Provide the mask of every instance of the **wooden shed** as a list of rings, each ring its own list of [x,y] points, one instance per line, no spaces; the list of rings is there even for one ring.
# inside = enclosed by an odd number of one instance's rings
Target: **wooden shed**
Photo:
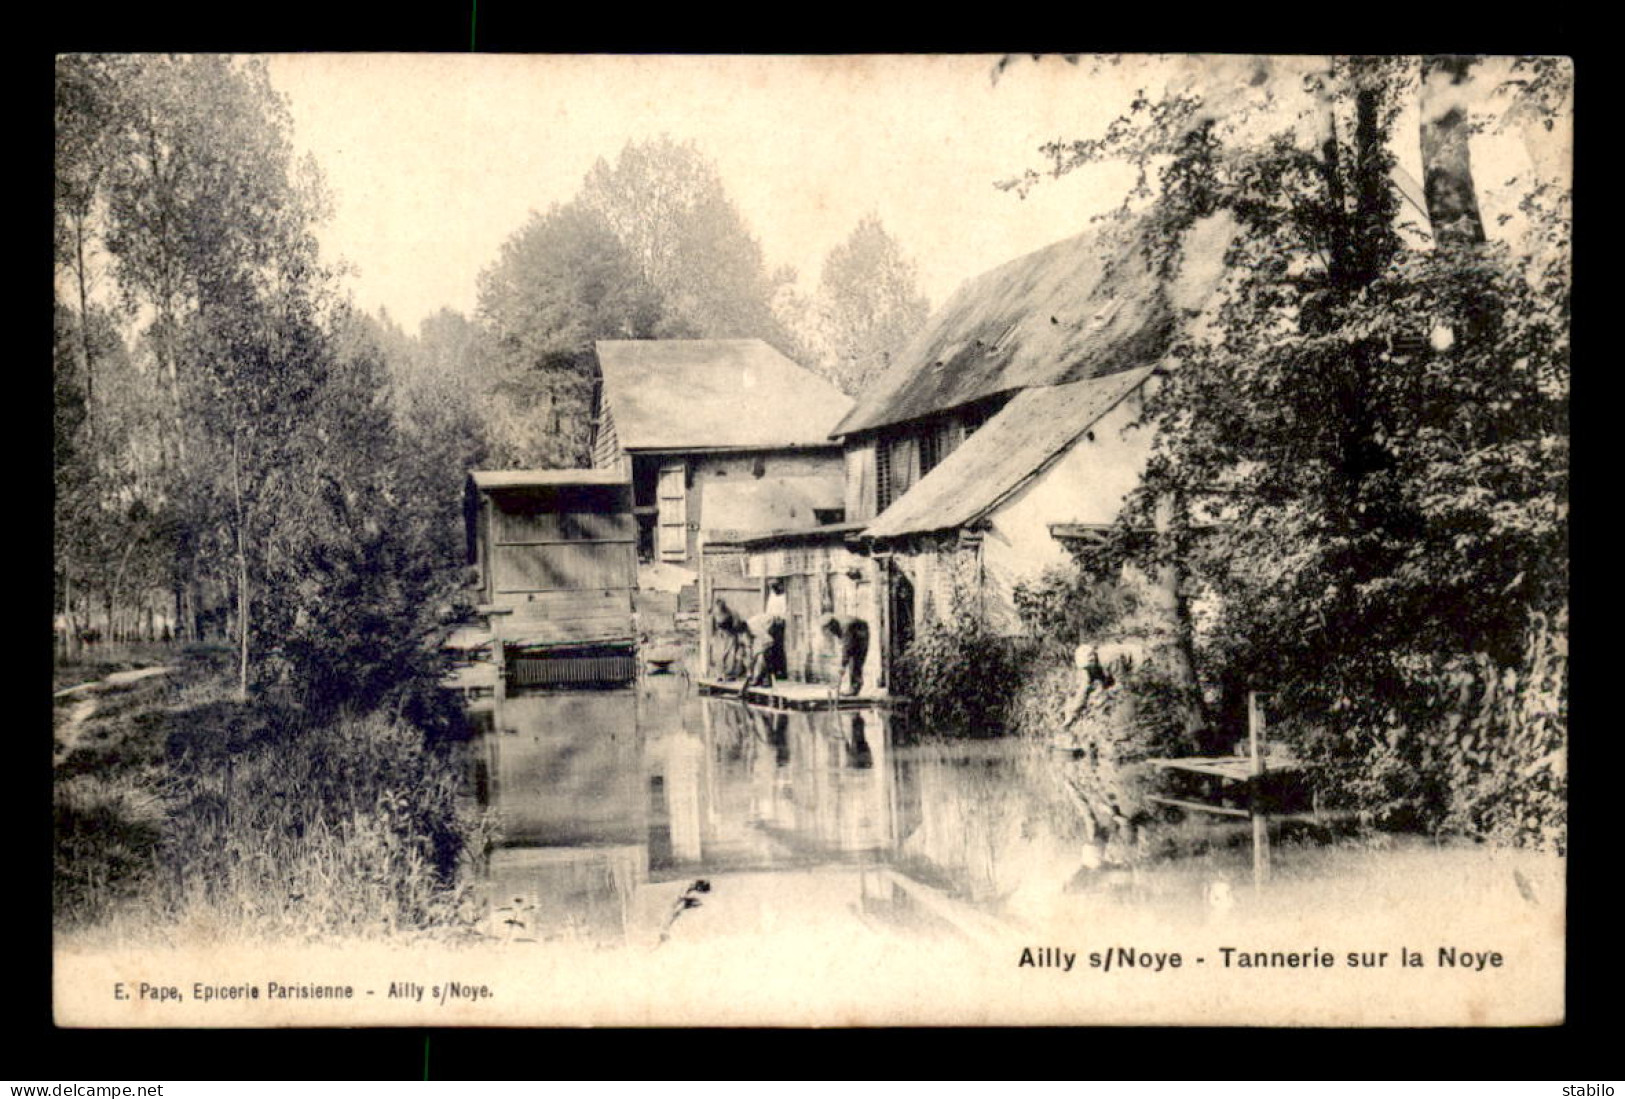
[[[489,618],[493,639],[509,679],[522,687],[627,682],[635,677],[636,525],[632,510],[632,484],[613,470],[558,470],[474,471],[470,476],[465,498],[470,563],[477,569],[481,611]]]

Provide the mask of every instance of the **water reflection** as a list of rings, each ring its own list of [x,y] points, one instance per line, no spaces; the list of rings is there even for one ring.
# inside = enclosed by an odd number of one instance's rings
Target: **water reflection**
[[[1082,891],[1123,897],[1145,889],[1125,852],[1106,852],[1103,825],[1081,808],[1076,773],[1090,765],[1007,740],[921,745],[902,744],[890,714],[880,710],[774,711],[695,693],[684,676],[650,676],[632,689],[514,694],[496,705],[489,730],[478,742],[486,796],[499,821],[501,842],[488,863],[494,934],[517,941],[565,938],[603,944],[768,930],[787,921],[831,921],[845,931],[979,937],[1027,920],[1041,920],[1063,895]],[[1114,844],[1134,843],[1134,829],[1110,829]]]

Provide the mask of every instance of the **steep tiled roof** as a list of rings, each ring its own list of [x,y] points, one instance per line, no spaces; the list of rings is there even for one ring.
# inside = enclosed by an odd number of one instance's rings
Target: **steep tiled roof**
[[[1151,374],[1153,367],[1148,366],[1060,385],[1029,388],[1019,395],[864,528],[864,537],[887,538],[959,527],[979,519],[1048,465]]]
[[[596,347],[603,378],[604,401],[613,419],[620,446],[628,450],[829,446],[831,429],[852,406],[851,398],[758,339],[720,339],[716,340],[632,340],[598,341]]]
[[[1215,218],[1196,226],[1186,235],[1182,272],[1172,280],[1161,279],[1151,268],[1139,241],[1138,222],[1115,223],[1058,242],[991,270],[963,284],[835,429],[837,436],[863,432],[955,408],[991,396],[1037,386],[1059,385],[1159,361],[1182,311],[1199,307],[1223,273],[1222,257],[1235,231],[1230,220]]]

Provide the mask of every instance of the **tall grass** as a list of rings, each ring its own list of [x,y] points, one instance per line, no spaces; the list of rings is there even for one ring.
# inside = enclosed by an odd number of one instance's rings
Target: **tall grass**
[[[60,930],[93,932],[117,924],[121,934],[145,939],[298,939],[449,937],[471,932],[476,919],[469,861],[484,850],[484,820],[460,799],[454,761],[415,727],[384,714],[344,713],[316,722],[294,709],[230,702],[206,679],[170,686],[161,705],[125,709],[88,724],[80,746],[58,768],[56,905]]]
[[[170,812],[160,853],[160,899],[174,923],[212,924],[229,931],[262,935],[365,937],[420,932],[452,932],[472,924],[474,913],[461,863],[479,823],[457,803],[457,778],[449,763],[415,728],[377,713],[347,714],[310,727],[283,713],[236,730],[241,746],[201,740],[181,730],[171,738]]]

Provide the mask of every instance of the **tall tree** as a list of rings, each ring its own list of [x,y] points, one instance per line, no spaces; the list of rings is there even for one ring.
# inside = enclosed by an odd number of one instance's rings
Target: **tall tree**
[[[1421,69],[1420,124],[1425,197],[1436,240],[1446,244],[1482,244],[1486,239],[1473,178],[1469,145],[1468,88],[1475,61],[1472,57],[1432,56],[1423,59]]]
[[[855,395],[885,370],[892,357],[921,329],[929,313],[929,302],[918,290],[916,265],[903,252],[898,242],[886,231],[875,213],[864,216],[844,241],[832,248],[825,258],[813,307],[819,340],[817,346],[832,381],[845,392]]]
[[[761,337],[793,357],[800,350],[771,307],[781,273],[768,273],[759,243],[734,205],[715,167],[692,142],[678,142],[665,135],[646,142],[629,142],[612,164],[600,158],[585,177],[578,201],[602,217],[622,244],[641,276],[660,296],[667,311],[660,335],[714,338]]]
[[[468,441],[419,413],[451,395],[425,386],[422,400],[395,401],[379,342],[416,357],[416,340],[361,339],[318,258],[313,229],[327,210],[318,173],[293,157],[287,106],[270,85],[263,61],[217,57],[134,57],[109,60],[106,80],[91,63],[59,63],[59,246],[55,356],[59,574],[73,637],[91,604],[78,589],[95,586],[111,627],[126,628],[140,590],[167,573],[177,590],[177,624],[204,618],[231,625],[240,695],[276,689],[315,709],[435,698],[436,628],[461,575],[456,515]],[[76,273],[97,270],[81,260],[77,241],[103,242],[123,311],[75,293]],[[94,367],[98,426],[94,448],[87,443],[89,367]],[[117,320],[135,331],[119,339]]]
[[[1179,367],[1146,408],[1156,441],[1145,479],[1126,507],[1120,552],[1147,565],[1177,560],[1222,601],[1203,651],[1205,672],[1276,689],[1278,705],[1321,758],[1355,763],[1347,789],[1378,790],[1388,808],[1403,804],[1434,823],[1453,818],[1484,780],[1482,744],[1465,738],[1458,678],[1483,695],[1527,666],[1531,622],[1560,622],[1566,602],[1568,266],[1484,242],[1465,143],[1469,106],[1460,99],[1462,65],[1402,58],[1336,58],[1324,63],[1254,61],[1256,79],[1174,83],[1163,96],[1143,95],[1103,137],[1049,148],[1058,172],[1112,156],[1135,161],[1146,174],[1135,225],[1152,260],[1177,273],[1189,229],[1216,215],[1237,223],[1219,293],[1173,348]],[[1442,248],[1405,247],[1393,181],[1396,142],[1421,140],[1428,161],[1429,204]],[[1495,757],[1502,776],[1535,774],[1562,729],[1528,735],[1504,723],[1482,731],[1511,754]],[[1533,836],[1562,810],[1557,784],[1505,796],[1502,803],[1534,806],[1516,829]],[[1557,255],[1566,254],[1566,205],[1549,203],[1535,216]],[[1188,524],[1155,522],[1171,499],[1214,530],[1196,538]],[[1421,98],[1422,134],[1396,127]],[[1162,531],[1148,544],[1135,529]]]
[[[175,409],[174,447],[183,454],[187,438],[181,424],[185,399],[179,342],[188,319],[217,301],[238,300],[240,284],[296,274],[314,263],[314,246],[308,235],[316,197],[292,160],[286,102],[271,88],[264,61],[201,56],[139,58],[126,75],[123,93],[127,101],[108,182],[109,214],[108,244],[126,300],[151,312],[150,336]]]
[[[603,217],[585,204],[571,203],[536,215],[504,243],[499,259],[480,275],[479,315],[489,334],[495,382],[488,406],[495,458],[505,464],[564,468],[588,464],[591,404],[597,369],[592,345],[597,339],[646,338],[661,332],[663,315],[658,296]]]
[[[55,89],[54,245],[58,301],[73,303],[57,309],[54,374],[57,501],[55,517],[59,595],[67,625],[65,640],[69,657],[75,656],[81,634],[89,627],[74,615],[84,571],[95,566],[92,548],[100,542],[101,499],[106,491],[98,476],[97,397],[98,355],[94,331],[99,311],[93,297],[99,272],[105,220],[105,182],[111,158],[108,148],[117,134],[123,105],[118,94],[118,61],[89,54],[57,58]]]
[[[85,402],[85,425],[94,447],[95,423],[95,369],[89,326],[98,255],[103,243],[106,198],[105,183],[112,158],[110,146],[118,135],[126,105],[118,92],[121,63],[115,58],[93,55],[69,55],[57,60],[55,94],[56,133],[54,231],[56,262],[60,274],[67,276],[80,325],[80,365]]]

